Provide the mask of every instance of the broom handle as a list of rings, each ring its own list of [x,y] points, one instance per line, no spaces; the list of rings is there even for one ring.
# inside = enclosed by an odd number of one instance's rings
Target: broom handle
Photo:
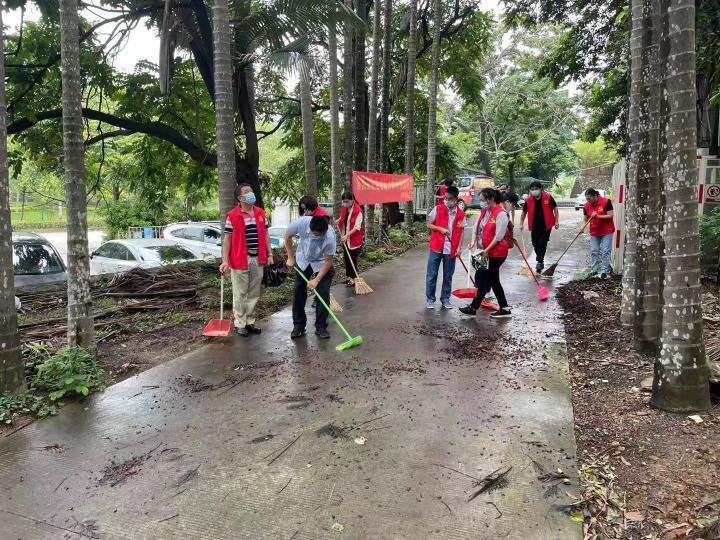
[[[347,245],[347,241],[342,243],[346,251],[352,267],[356,276],[356,277],[360,277],[351,256],[349,246]]]
[[[572,240],[558,259],[555,264],[555,265],[559,264],[560,261],[569,250],[570,248],[574,243],[580,236],[584,231],[587,226],[590,222],[592,218],[585,223],[581,229],[577,234],[573,240]]]
[[[316,297],[326,309],[332,318],[339,327],[343,332],[347,338],[349,340],[353,339],[334,313],[325,301],[317,291],[314,287],[312,290]],[[304,274],[297,266],[293,266],[293,267],[301,278],[309,285],[309,280]]]
[[[474,280],[470,274],[470,273],[462,257],[462,253],[461,256],[459,258],[463,267],[468,275],[469,278],[472,283],[472,285],[476,287],[475,281]]]
[[[520,252],[522,256],[522,257],[526,264],[538,287],[542,286],[541,285],[536,275],[530,266],[523,249],[521,247],[517,240],[513,240],[516,246]]]
[[[221,279],[221,288],[220,286],[221,292],[220,313],[220,320],[223,320],[224,314],[224,273],[220,273]]]

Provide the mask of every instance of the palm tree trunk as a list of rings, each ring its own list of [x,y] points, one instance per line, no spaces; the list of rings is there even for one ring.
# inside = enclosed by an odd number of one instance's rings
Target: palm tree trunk
[[[371,72],[368,136],[367,164],[366,171],[377,171],[377,148],[378,108],[377,104],[379,71],[382,33],[381,26],[382,6],[380,1],[376,0],[374,4],[373,33],[373,48]],[[366,205],[365,228],[366,239],[373,238],[374,234],[373,230],[375,209],[374,205]]]
[[[0,281],[3,285],[3,291],[0,295],[0,393],[19,393],[25,390],[24,364],[20,353],[16,309],[14,300],[15,296],[9,182],[7,159],[6,103],[4,50],[0,46]],[[0,9],[0,43],[4,43],[2,9]]]
[[[629,180],[633,186],[634,200],[635,238],[633,331],[635,348],[640,351],[657,352],[659,317],[658,309],[660,281],[659,253],[660,249],[660,187],[658,175],[659,128],[660,106],[658,70],[658,53],[659,43],[657,35],[659,0],[633,0],[632,5],[633,12],[632,67],[635,71],[632,78],[631,93],[636,120],[633,125],[634,130],[630,135],[632,147],[631,170],[635,175]]]
[[[234,106],[232,77],[231,38],[228,8],[228,0],[215,0],[213,8],[213,42],[216,125],[218,174],[219,178],[219,204],[223,222],[227,213],[235,206],[236,170],[234,115]]]
[[[417,18],[417,0],[410,0],[409,8],[410,10],[407,61],[407,76],[405,134],[405,173],[413,176],[414,170],[414,156],[415,134],[414,109],[416,62]],[[406,228],[411,229],[414,221],[414,206],[412,200],[405,205],[405,224]]]
[[[697,170],[696,155],[697,147],[695,67],[695,0],[661,0],[660,60],[664,75],[661,89],[663,114],[660,127],[660,169],[664,185],[665,209],[663,266],[664,270],[662,331],[660,354],[656,361],[651,404],[656,408],[676,412],[698,411],[710,409],[709,374],[703,341],[703,323],[701,303]]]
[[[353,100],[353,60],[354,62],[353,49],[352,30],[346,26],[344,30],[343,71],[343,119],[344,141],[344,160],[345,182],[347,185],[351,185],[353,165],[353,127],[352,122]],[[348,9],[352,9],[352,0],[346,0],[346,5]]]
[[[392,4],[393,0],[385,0],[384,8],[383,31],[383,70],[381,98],[381,113],[380,132],[379,155],[379,170],[385,172],[390,172],[389,165],[388,139],[389,133],[390,91],[392,72]],[[380,215],[379,219],[380,225],[379,233],[387,229],[386,214],[382,205],[378,205]]]
[[[355,35],[354,66],[354,78],[355,118],[354,161],[354,166],[356,170],[362,170],[365,166],[365,156],[366,144],[365,140],[366,132],[365,119],[366,109],[366,90],[365,71],[366,61],[365,57],[366,43],[366,32],[364,24],[362,30],[357,30]],[[367,2],[362,0],[356,1],[356,16],[365,23],[367,20]]]
[[[63,125],[65,182],[67,211],[68,276],[67,287],[68,328],[67,333],[69,345],[94,350],[96,345],[90,293],[90,272],[87,227],[87,203],[85,179],[82,109],[78,8],[78,0],[60,0]]]
[[[333,209],[333,216],[335,220],[339,219],[341,211],[341,200],[342,188],[341,169],[340,150],[339,101],[337,49],[337,24],[334,17],[328,27],[329,76],[330,98],[331,162],[331,178]]]
[[[439,70],[441,37],[442,5],[441,0],[433,0],[433,16],[434,22],[432,50],[429,97],[428,132],[427,159],[426,196],[428,206],[432,206],[434,195],[434,188],[436,181],[437,124],[438,73]]]
[[[311,60],[307,57],[303,57],[300,62],[300,75],[299,80],[300,100],[303,140],[303,148],[306,184],[306,190],[309,195],[317,196],[318,192],[317,172],[313,128],[312,100],[311,85]]]

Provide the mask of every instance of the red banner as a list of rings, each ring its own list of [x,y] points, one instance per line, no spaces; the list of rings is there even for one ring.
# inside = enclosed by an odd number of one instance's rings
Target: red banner
[[[371,204],[378,204],[396,202],[408,202],[413,200],[413,193],[414,181],[413,176],[353,171],[352,180],[352,188],[353,194],[357,202],[362,205]]]

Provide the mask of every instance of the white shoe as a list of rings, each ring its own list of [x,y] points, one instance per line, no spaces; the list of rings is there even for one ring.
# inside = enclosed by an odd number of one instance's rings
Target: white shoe
[[[442,308],[446,310],[450,310],[454,308],[453,307],[450,303],[442,303]]]
[[[435,305],[434,302],[429,302],[429,300],[426,304],[426,308],[429,310],[433,310],[435,309]]]

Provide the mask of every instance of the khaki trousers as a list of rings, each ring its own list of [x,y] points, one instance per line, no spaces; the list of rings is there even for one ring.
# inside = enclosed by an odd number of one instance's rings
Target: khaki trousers
[[[255,308],[261,293],[261,284],[263,276],[263,266],[259,264],[257,257],[248,257],[248,268],[244,270],[231,269],[231,277],[233,293],[233,305],[234,321],[235,327],[241,328],[255,323]]]

